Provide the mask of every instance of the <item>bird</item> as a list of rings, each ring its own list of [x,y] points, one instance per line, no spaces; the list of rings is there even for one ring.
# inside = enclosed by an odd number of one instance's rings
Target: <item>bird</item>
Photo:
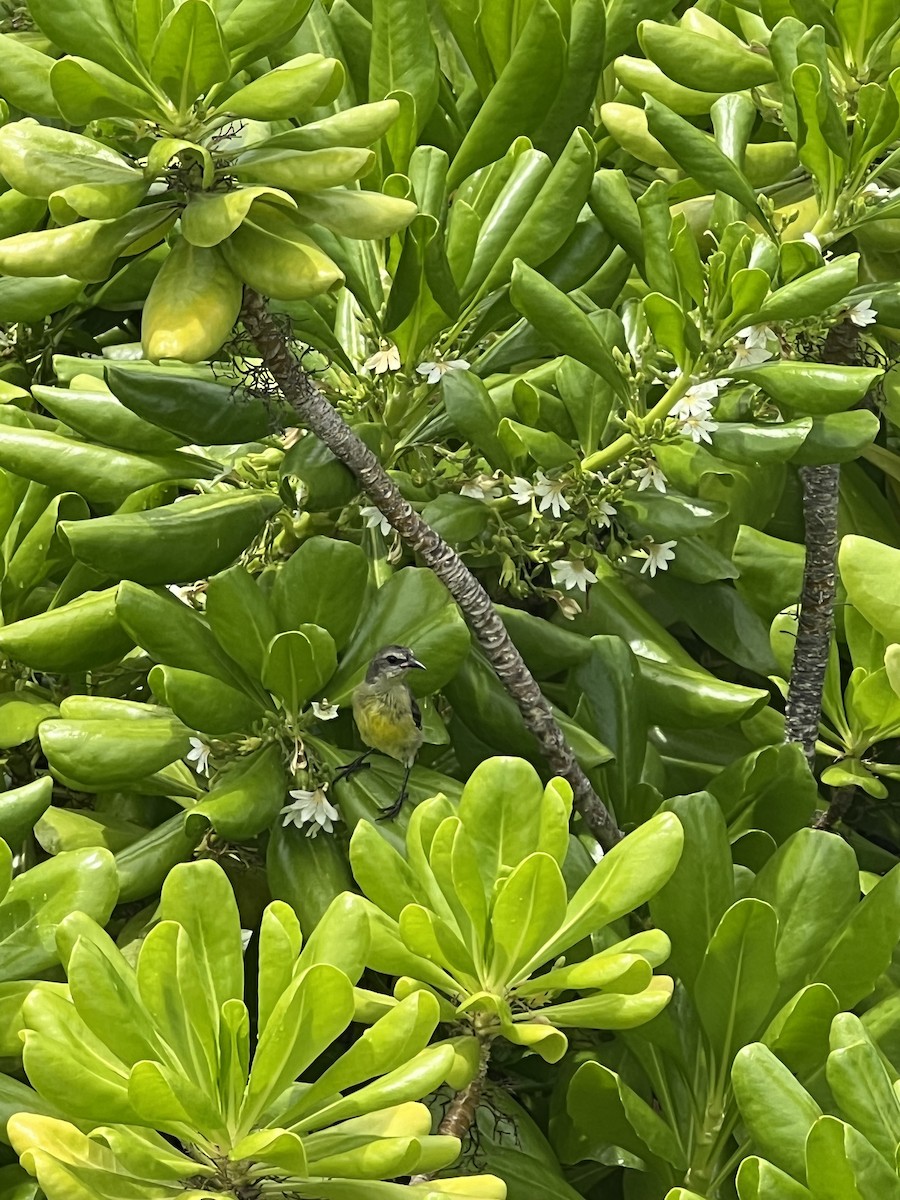
[[[341,770],[343,777],[361,768],[370,754],[376,750],[398,761],[405,767],[405,773],[399,793],[394,803],[381,809],[381,819],[393,819],[399,813],[406,798],[409,775],[423,741],[421,711],[407,681],[409,671],[426,669],[408,646],[388,645],[377,652],[370,662],[364,679],[354,690],[352,700],[353,715],[360,737],[368,748],[357,760]]]

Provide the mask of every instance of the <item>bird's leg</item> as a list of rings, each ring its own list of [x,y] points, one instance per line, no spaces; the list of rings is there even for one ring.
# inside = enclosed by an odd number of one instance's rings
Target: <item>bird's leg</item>
[[[371,766],[366,760],[373,751],[370,748],[349,763],[339,768],[335,773],[333,777],[333,782],[337,782],[344,779],[361,770],[366,769]]]
[[[406,767],[403,782],[396,800],[390,805],[381,808],[378,820],[392,820],[398,815],[408,795],[407,790],[407,785],[412,767],[412,763],[408,763]]]

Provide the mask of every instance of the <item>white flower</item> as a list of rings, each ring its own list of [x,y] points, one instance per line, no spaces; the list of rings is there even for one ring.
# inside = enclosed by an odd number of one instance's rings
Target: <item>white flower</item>
[[[370,370],[377,375],[381,375],[391,371],[399,371],[401,364],[399,350],[393,343],[383,342],[380,349],[368,358],[363,365],[363,370]]]
[[[865,299],[846,309],[846,316],[852,323],[861,328],[876,323],[877,319],[877,314],[870,299]]]
[[[710,433],[718,429],[718,423],[704,415],[691,415],[683,420],[680,431],[683,435],[689,436],[697,445],[704,441],[711,444]]]
[[[521,477],[514,477],[513,483],[510,486],[510,495],[521,505],[530,505],[535,498],[536,494],[534,485],[529,481]]]
[[[383,536],[389,535],[392,531],[392,526],[388,520],[377,506],[371,505],[360,507],[360,515],[364,520],[367,528],[379,529]]]
[[[439,383],[443,375],[449,371],[456,370],[470,370],[470,364],[465,360],[459,359],[424,362],[419,364],[416,369],[418,373],[425,376],[427,383],[432,384]]]
[[[748,341],[735,347],[735,356],[728,368],[732,370],[753,365],[767,361],[773,357],[773,353],[764,346],[753,345]]]
[[[860,194],[867,199],[878,201],[891,197],[891,189],[871,181],[862,188]]]
[[[246,929],[242,928],[240,932],[241,934],[242,953],[245,954],[253,935],[253,929]]]
[[[326,698],[321,701],[311,703],[312,710],[316,718],[323,721],[329,721],[338,717],[339,713],[339,707],[328,703]]]
[[[597,581],[597,577],[582,560],[558,560],[551,564],[551,574],[554,585],[564,587],[569,590],[578,590],[586,592],[588,585]]]
[[[811,232],[807,232],[802,235],[802,240],[821,253],[822,247],[819,238]]]
[[[715,379],[692,385],[680,400],[671,409],[670,415],[676,419],[683,420],[692,416],[708,416],[712,411],[713,403],[717,398],[720,390],[727,385],[730,381],[722,379]]]
[[[485,502],[490,499],[499,498],[502,494],[502,488],[498,485],[496,475],[480,474],[472,480],[466,482],[460,489],[460,494],[464,496]]]
[[[666,493],[666,476],[660,467],[654,462],[650,462],[645,466],[635,469],[632,473],[634,477],[639,480],[637,491],[640,492],[646,490],[651,486],[661,493]]]
[[[599,512],[595,516],[595,522],[599,529],[609,527],[611,523],[610,519],[617,514],[617,510],[615,506],[601,499],[598,503]]]
[[[659,570],[664,571],[668,569],[668,563],[673,560],[675,556],[673,550],[677,543],[674,539],[663,543],[651,543],[648,547],[638,550],[637,554],[646,560],[641,569],[641,573],[649,572],[650,576],[654,577]]]
[[[559,519],[563,511],[569,511],[571,506],[563,493],[564,484],[562,480],[553,480],[547,477],[543,471],[538,471],[537,479],[534,486],[534,493],[541,498],[538,508],[541,513],[550,510],[554,518]]]
[[[766,349],[768,341],[773,335],[772,331],[769,326],[762,324],[756,324],[745,328],[739,331],[736,335],[737,339],[743,341],[748,347],[756,349]]]
[[[210,772],[210,766],[209,761],[211,753],[211,748],[202,738],[190,737],[189,742],[191,748],[186,756],[186,760],[189,764],[193,764],[193,768],[197,773],[208,776]]]
[[[319,787],[314,790],[295,789],[288,792],[295,802],[280,809],[284,827],[292,824],[299,829],[305,824],[310,824],[306,837],[315,837],[322,828],[328,833],[333,832],[333,822],[341,820],[338,812],[329,802],[323,789]]]

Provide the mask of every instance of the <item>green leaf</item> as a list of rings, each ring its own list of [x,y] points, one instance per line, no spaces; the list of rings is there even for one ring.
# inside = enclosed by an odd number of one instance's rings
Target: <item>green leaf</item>
[[[94,441],[123,450],[146,451],[152,454],[173,450],[185,445],[188,439],[180,438],[138,417],[104,389],[91,386],[83,378],[81,387],[58,388],[36,385],[32,392],[45,408],[65,424]]]
[[[103,373],[110,389],[125,407],[148,422],[182,437],[187,441],[207,445],[239,443],[258,439],[272,433],[282,418],[288,419],[288,413],[275,402],[251,396],[241,389],[181,374],[188,368],[171,369],[127,363],[117,366],[105,366]]]
[[[764,1159],[753,1157],[743,1159],[737,1174],[737,1184],[740,1200],[811,1200],[812,1194],[804,1186]],[[677,1200],[677,1194],[672,1196],[671,1200]]]
[[[776,324],[782,322],[793,321],[816,315],[838,303],[850,294],[858,281],[859,257],[855,254],[841,256],[800,276],[773,292],[756,312],[746,319],[748,324]]]
[[[714,140],[652,97],[646,94],[645,103],[650,131],[665,147],[683,170],[704,187],[712,191],[719,191],[731,196],[765,224],[765,219],[758,205],[755,191],[737,166],[719,149]]]
[[[692,992],[709,943],[734,897],[734,877],[726,828],[720,807],[708,792],[669,799],[665,805],[680,821],[684,830],[684,847],[682,856],[671,877],[650,900],[650,907],[654,922],[668,934],[672,942],[671,968]]]
[[[0,694],[0,748],[7,749],[21,745],[35,737],[38,728],[42,720],[59,716],[59,711],[55,705],[36,694],[26,691]]]
[[[258,1043],[241,1112],[241,1121],[249,1126],[284,1089],[298,1077],[346,1028],[354,1016],[353,986],[342,972],[326,963],[310,967],[295,978],[276,1003]]]
[[[900,1139],[900,1103],[893,1089],[893,1075],[887,1069],[879,1049],[867,1033],[861,1021],[852,1014],[843,1012],[834,1019],[831,1032],[831,1050],[826,1065],[826,1078],[841,1112],[872,1144],[889,1163],[894,1161],[896,1147]]]
[[[814,1195],[820,1195],[829,1200],[862,1200],[869,1195],[895,1200],[900,1196],[900,1186],[894,1165],[889,1166],[871,1145],[857,1130],[834,1117],[826,1115],[817,1121],[810,1133],[807,1145],[807,1163],[808,1181]]]
[[[501,884],[494,899],[490,917],[493,949],[488,972],[495,988],[500,990],[518,977],[537,951],[552,939],[565,917],[567,905],[565,884],[558,864],[551,856],[539,853],[531,855],[521,862]]]
[[[500,435],[501,415],[484,383],[470,371],[453,371],[444,376],[442,387],[442,392],[446,410],[458,433],[484,455],[490,465],[509,471],[513,465],[508,447]]]
[[[0,836],[10,847],[18,847],[50,805],[52,794],[52,779],[48,774],[18,787],[0,793]]]
[[[29,9],[34,21],[55,45],[72,54],[79,55],[99,63],[126,79],[137,79],[138,73],[126,51],[128,40],[122,27],[114,4],[109,0],[88,0],[84,3],[79,0],[34,0]]]
[[[151,669],[148,681],[153,692],[188,727],[207,734],[220,735],[253,730],[267,711],[262,705],[236,689],[210,676],[196,672],[168,666],[156,666]]]
[[[319,626],[330,633],[338,650],[343,649],[349,639],[362,608],[367,586],[368,566],[364,553],[355,544],[322,537],[314,537],[305,541],[276,573],[270,595],[270,602],[275,612],[280,630],[292,630],[308,624]]]
[[[16,36],[2,34],[0,39],[0,93],[12,104],[26,113],[47,117],[57,117],[59,111],[50,86],[50,72],[55,60]]]
[[[775,957],[777,918],[772,907],[752,898],[739,900],[726,911],[711,939],[696,979],[694,997],[702,1025],[720,1063],[729,1064],[737,1050],[757,1034],[771,1009],[778,991]]]
[[[890,643],[900,642],[900,598],[883,585],[885,580],[895,578],[900,565],[900,551],[871,539],[850,534],[842,539],[838,558],[841,580],[846,589],[849,601],[870,624]]]
[[[303,116],[314,106],[324,106],[332,102],[340,91],[344,81],[344,70],[338,60],[317,55],[301,55],[262,75],[234,93],[220,104],[218,110],[241,118],[262,121],[274,121]]]
[[[221,646],[230,646],[235,659],[251,678],[258,681],[262,678],[270,643],[277,633],[276,621],[267,598],[254,579],[244,567],[235,565],[209,580],[205,613],[210,629]]]
[[[287,799],[288,776],[278,747],[270,745],[239,760],[219,776],[205,798],[188,810],[183,817],[186,834],[193,836],[212,828],[219,837],[232,841],[246,841],[270,827]]]
[[[230,77],[231,67],[221,28],[210,5],[203,0],[183,0],[164,20],[154,46],[150,67],[151,78],[171,99],[180,113],[188,113],[196,100],[207,93],[214,84],[223,82]]]
[[[544,336],[561,351],[589,367],[604,379],[617,394],[622,395],[625,389],[625,383],[616,366],[610,349],[602,335],[586,314],[567,296],[519,259],[513,266],[510,297],[514,306]]]
[[[282,506],[276,496],[254,493],[187,496],[175,504],[139,512],[119,513],[86,521],[62,521],[59,534],[76,559],[107,578],[128,579],[147,585],[204,579],[235,560],[261,530],[267,519]],[[210,605],[213,588],[210,583]]]
[[[315,625],[308,625],[276,636],[268,646],[263,673],[263,681],[268,690],[278,697],[288,712],[297,714],[313,696],[319,694],[327,681],[332,677],[338,661],[333,641],[327,631]]]
[[[757,1043],[743,1048],[737,1053],[732,1071],[732,1082],[741,1116],[755,1145],[779,1168],[800,1181],[806,1180],[806,1163],[805,1148],[808,1135],[822,1110],[791,1073],[766,1047]]]
[[[474,170],[501,157],[517,134],[529,134],[538,128],[547,115],[547,111],[559,88],[564,68],[566,45],[558,15],[549,0],[536,0],[509,59],[475,118],[470,125],[452,165],[447,183],[454,189]]]
[[[660,813],[650,819],[607,852],[569,902],[565,919],[558,934],[540,953],[540,962],[556,956],[591,932],[598,930],[647,901],[671,878],[681,855],[684,836],[680,821],[671,813]]]
[[[116,614],[122,625],[156,662],[212,676],[232,686],[255,694],[252,685],[239,666],[223,651],[206,623],[199,614],[167,592],[157,593],[130,582],[121,583],[116,592]]]
[[[87,849],[63,853],[26,871],[14,880],[0,905],[0,975],[6,980],[34,976],[57,962],[56,929],[65,916],[77,909],[101,923],[107,922],[119,894],[113,857],[104,849]]]
[[[160,919],[176,922],[187,932],[206,993],[216,1011],[228,1000],[243,998],[243,964],[239,914],[231,885],[224,871],[211,860],[176,866],[170,873],[162,890],[160,905]]]
[[[729,371],[732,376],[758,386],[772,399],[789,409],[814,415],[841,412],[857,404],[866,396],[882,373],[880,368],[841,366],[784,360]]]
[[[142,88],[129,83],[118,74],[90,60],[66,57],[54,64],[50,73],[50,84],[56,104],[68,123],[78,125],[85,125],[95,120],[107,118],[158,119],[160,109],[152,97]]]
[[[414,109],[414,135],[418,135],[426,124],[438,99],[439,77],[438,55],[430,27],[426,0],[374,0],[372,7],[372,46],[369,64],[368,99],[376,102],[390,97],[399,92],[405,92],[412,98]],[[396,154],[396,143],[392,143],[389,130],[388,139],[396,170],[405,170],[407,162]]]
[[[566,1097],[567,1111],[579,1132],[588,1145],[602,1141],[616,1145],[639,1157],[651,1156],[684,1170],[684,1154],[671,1128],[655,1110],[619,1076],[598,1062],[586,1062],[578,1068],[570,1083]]]
[[[53,770],[70,780],[86,785],[86,790],[111,790],[153,774],[186,755],[190,747],[189,732],[180,722],[161,716],[139,721],[126,719],[86,720],[47,720],[39,730],[42,748]]]
[[[669,77],[684,87],[708,91],[710,84],[734,92],[775,82],[776,74],[771,62],[765,55],[755,53],[736,39],[714,38],[692,29],[644,20],[638,27],[638,35],[643,52]]]

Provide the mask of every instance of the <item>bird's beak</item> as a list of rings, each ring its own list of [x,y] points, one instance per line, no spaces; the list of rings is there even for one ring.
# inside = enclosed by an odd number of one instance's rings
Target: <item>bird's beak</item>
[[[412,658],[408,661],[407,665],[409,668],[420,669],[424,671],[427,668],[421,662],[414,658]]]

